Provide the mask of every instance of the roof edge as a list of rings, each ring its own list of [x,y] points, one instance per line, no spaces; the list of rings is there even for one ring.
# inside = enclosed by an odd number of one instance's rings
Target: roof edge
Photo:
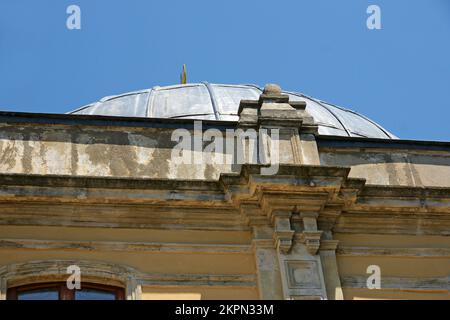
[[[201,121],[204,128],[208,128],[227,129],[236,127],[237,121],[184,119],[168,118],[126,117],[108,116],[43,113],[15,112],[9,111],[0,111],[0,123],[6,123],[11,124],[15,123],[74,126],[81,126],[79,125],[102,127],[123,127],[146,128],[193,128],[194,121]],[[394,139],[368,138],[337,136],[317,135],[316,139],[319,147],[366,148],[410,148],[426,150],[431,150],[450,151],[450,141],[437,141]]]

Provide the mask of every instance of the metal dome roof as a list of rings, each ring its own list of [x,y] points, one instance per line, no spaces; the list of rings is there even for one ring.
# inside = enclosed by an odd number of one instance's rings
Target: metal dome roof
[[[104,98],[97,102],[82,107],[68,113],[73,114],[133,117],[172,118],[183,118],[207,120],[219,120],[238,121],[237,111],[241,100],[257,100],[262,92],[262,89],[254,85],[244,85],[210,84],[205,82],[152,88]],[[306,109],[317,124],[319,129],[319,134],[326,135],[394,139],[398,138],[368,118],[353,111],[295,92],[282,92],[289,95],[291,101],[306,101]]]

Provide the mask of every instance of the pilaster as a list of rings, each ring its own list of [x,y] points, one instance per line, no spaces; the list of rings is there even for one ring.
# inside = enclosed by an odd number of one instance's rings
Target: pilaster
[[[0,276],[0,300],[6,300],[7,283],[7,279],[4,277]]]
[[[338,240],[322,240],[319,253],[321,258],[323,272],[325,283],[328,299],[333,300],[344,300],[343,292],[339,275],[336,255],[336,251],[338,244]]]
[[[262,300],[280,300],[284,298],[283,291],[280,268],[279,264],[277,251],[274,247],[272,237],[273,233],[273,229],[269,227],[259,226],[255,226],[253,229],[253,244],[257,273],[257,279],[259,295]]]

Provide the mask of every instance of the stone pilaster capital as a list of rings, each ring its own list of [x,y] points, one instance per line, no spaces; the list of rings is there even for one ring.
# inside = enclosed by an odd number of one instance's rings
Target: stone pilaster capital
[[[291,225],[290,219],[292,215],[292,211],[282,210],[274,210],[272,213],[272,223],[274,227],[274,236],[273,238],[275,243],[275,247],[285,254],[289,252],[292,246],[293,242],[292,240],[294,236],[295,232],[292,228]]]
[[[319,213],[317,212],[300,212],[299,214],[302,219],[305,218],[312,218],[317,219],[319,215]]]
[[[322,240],[320,244],[320,251],[331,251],[335,252],[337,249],[339,242],[339,240]]]
[[[316,255],[321,245],[321,238],[323,231],[303,231],[303,232],[299,234],[298,239],[299,242],[304,243],[306,247],[308,252],[312,255]]]

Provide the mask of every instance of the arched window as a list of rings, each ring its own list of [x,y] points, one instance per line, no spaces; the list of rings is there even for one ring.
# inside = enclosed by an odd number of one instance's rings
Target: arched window
[[[40,299],[47,300],[55,299],[62,300],[140,300],[142,292],[140,281],[146,275],[133,268],[120,264],[98,261],[74,260],[37,260],[0,266],[0,299],[36,300]],[[66,281],[71,273],[68,268],[74,266],[79,267],[81,279],[81,290],[68,290]]]
[[[49,283],[40,283],[8,288],[7,293],[7,299],[10,300],[124,300],[124,289],[119,287],[110,286],[91,283],[81,283],[81,289],[74,289],[72,290],[68,288],[66,282],[51,282]]]

